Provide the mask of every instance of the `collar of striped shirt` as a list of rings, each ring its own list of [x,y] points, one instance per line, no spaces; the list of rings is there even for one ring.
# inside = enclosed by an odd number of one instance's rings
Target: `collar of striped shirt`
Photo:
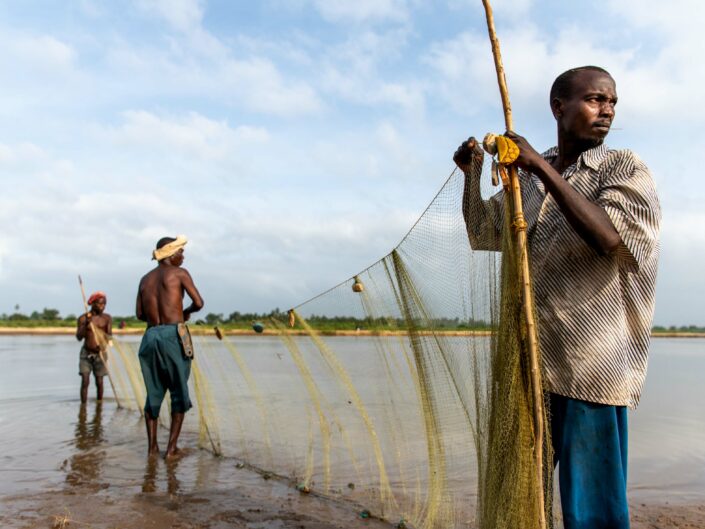
[[[594,170],[599,170],[601,164],[607,156],[609,149],[605,143],[583,152],[578,158],[575,165],[577,169],[584,165]],[[558,147],[554,146],[540,155],[547,160],[553,160],[558,154]]]

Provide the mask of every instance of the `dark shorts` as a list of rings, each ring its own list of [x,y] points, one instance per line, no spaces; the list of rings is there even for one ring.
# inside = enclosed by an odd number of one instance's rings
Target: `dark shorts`
[[[182,350],[182,346],[177,333],[176,324],[155,326],[148,328],[142,339],[138,356],[147,392],[147,397],[144,410],[153,418],[157,418],[167,389],[171,396],[171,413],[186,413],[192,406],[189,396],[188,383],[191,367],[191,360],[185,357]]]
[[[85,346],[81,348],[79,362],[79,375],[89,375],[94,372],[95,377],[102,377],[108,374],[107,369],[99,354],[88,351]],[[107,355],[106,351],[103,355]]]

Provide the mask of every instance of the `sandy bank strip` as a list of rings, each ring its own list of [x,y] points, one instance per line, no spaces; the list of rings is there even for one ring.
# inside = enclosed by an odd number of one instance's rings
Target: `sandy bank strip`
[[[0,336],[5,335],[75,335],[75,328],[71,327],[0,327]],[[326,336],[346,336],[350,337],[361,336],[391,336],[406,335],[405,331],[382,331],[378,332],[363,330],[356,331],[352,330],[339,330],[337,331],[323,331],[318,334]],[[671,332],[658,332],[650,335],[654,338],[705,338],[705,333]],[[227,330],[221,329],[222,333],[229,336],[249,336],[264,335],[275,336],[280,334],[276,331],[266,330],[262,333],[257,333],[253,330],[241,329]],[[491,331],[436,331],[439,335],[456,337],[469,336],[491,336]],[[113,334],[117,336],[130,335],[140,335],[144,334],[144,329],[131,328],[127,329],[113,329]],[[192,334],[197,335],[216,335],[211,327],[189,326]],[[300,330],[292,330],[289,334],[302,336],[307,335],[306,331]],[[431,335],[431,331],[420,331],[419,335]]]

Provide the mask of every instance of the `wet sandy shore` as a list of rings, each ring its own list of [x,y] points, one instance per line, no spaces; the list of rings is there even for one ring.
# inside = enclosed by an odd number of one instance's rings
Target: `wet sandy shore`
[[[1,527],[24,528],[59,528],[88,527],[98,529],[152,529],[289,528],[305,528],[316,529],[365,527],[372,528],[393,526],[374,519],[362,519],[351,509],[314,496],[305,496],[280,484],[247,487],[243,484],[230,490],[214,490],[183,494],[166,492],[142,493],[123,496],[85,485],[68,490],[6,498],[1,504],[3,513],[0,517]]]
[[[44,436],[29,437],[33,428],[26,423],[36,402],[21,401],[8,411],[8,403],[0,407],[0,415],[7,427],[17,426],[14,439],[9,439],[0,474],[3,478],[0,487],[0,528],[92,528],[96,529],[239,528],[322,528],[391,527],[379,520],[360,518],[361,507],[349,503],[300,493],[287,480],[266,476],[244,467],[232,458],[221,458],[197,447],[197,435],[185,431],[182,437],[183,456],[168,462],[160,458],[147,458],[142,421],[137,413],[117,409],[111,400],[101,405],[91,401],[83,408],[78,402],[65,401],[43,406],[41,414],[45,427]],[[166,430],[161,428],[161,437],[166,436]]]
[[[155,529],[212,529],[239,528],[258,529],[263,528],[283,529],[388,528],[396,525],[373,519],[362,519],[350,505],[341,504],[325,499],[299,493],[282,483],[254,483],[246,477],[242,482],[227,490],[214,489],[183,493],[166,490],[125,494],[107,484],[98,487],[88,483],[48,492],[10,496],[0,502],[0,523],[2,527],[24,529],[34,528]],[[692,529],[705,527],[705,505],[673,504],[638,504],[631,505],[633,529]]]
[[[8,402],[0,410],[5,426],[13,428],[15,441],[9,443],[3,457],[0,490],[0,527],[23,529],[37,528],[150,529],[223,529],[227,528],[278,529],[390,528],[398,521],[385,522],[374,518],[360,518],[361,506],[349,502],[299,493],[290,482],[275,477],[269,479],[229,458],[220,458],[196,447],[198,440],[195,434],[185,432],[183,438],[184,456],[172,461],[146,457],[142,421],[137,413],[117,409],[111,401],[100,405],[92,401],[84,408],[74,401],[57,402],[41,407],[45,433],[38,437],[36,429],[25,420],[37,402],[21,401],[8,410]],[[639,491],[632,491],[632,528],[637,529],[680,529],[705,527],[705,504],[699,500],[668,501],[640,500]],[[469,519],[462,527],[474,527]]]

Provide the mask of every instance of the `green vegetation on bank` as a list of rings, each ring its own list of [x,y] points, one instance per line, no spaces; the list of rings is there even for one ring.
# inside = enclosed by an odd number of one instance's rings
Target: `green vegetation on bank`
[[[334,317],[311,315],[306,320],[311,327],[322,332],[347,331],[388,331],[407,327],[403,319],[371,318],[359,318],[348,316],[338,316]],[[288,314],[277,308],[267,313],[243,313],[236,311],[226,316],[221,313],[209,313],[200,318],[191,321],[190,325],[210,327],[217,326],[224,330],[251,330],[253,322],[261,322],[268,328],[272,319],[288,323]],[[51,327],[76,327],[77,316],[72,314],[62,318],[57,309],[45,309],[41,312],[33,312],[30,316],[17,312],[10,315],[0,313],[0,327],[28,327],[32,328]],[[490,330],[486,322],[473,320],[463,321],[458,318],[443,318],[435,321],[434,329],[450,331],[463,331],[467,330],[480,331]],[[125,317],[113,314],[113,328],[118,329],[137,329],[145,327],[145,323],[138,320],[133,316]],[[295,328],[301,329],[300,321]]]
[[[406,327],[406,322],[401,319],[359,318],[348,316],[327,317],[327,316],[312,315],[307,318],[308,325],[322,332],[347,331],[370,331],[393,330]],[[288,320],[287,314],[276,308],[268,313],[242,313],[235,311],[226,316],[221,313],[209,313],[200,318],[190,321],[191,325],[210,327],[217,326],[224,330],[251,330],[253,322],[262,322],[267,328],[271,318],[284,322]],[[62,317],[58,309],[45,308],[41,311],[34,311],[28,315],[17,311],[11,314],[0,314],[0,327],[9,328],[39,328],[58,327],[75,328],[78,315],[72,314]],[[480,320],[462,320],[458,318],[442,318],[434,322],[434,329],[449,331],[489,331],[489,324]],[[689,326],[654,326],[652,330],[653,334],[705,334],[705,326],[687,325]],[[144,329],[146,324],[133,316],[121,316],[113,315],[114,329]],[[295,328],[302,328],[298,322]]]
[[[671,326],[667,327],[661,326],[654,326],[652,329],[652,334],[671,334],[675,333],[686,334],[701,334],[705,333],[705,327],[693,325],[687,326]]]

